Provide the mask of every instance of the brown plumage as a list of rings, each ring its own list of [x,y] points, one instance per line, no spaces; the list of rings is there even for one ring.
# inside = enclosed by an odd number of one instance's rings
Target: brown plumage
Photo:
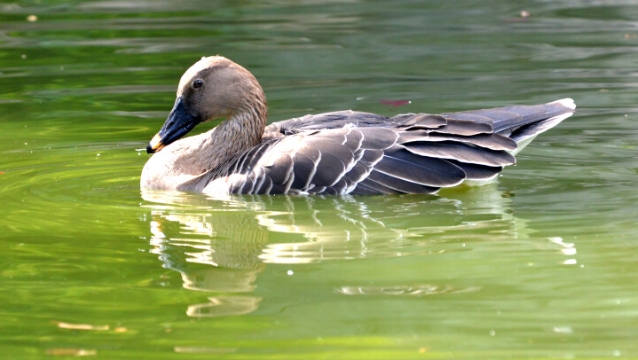
[[[148,189],[179,190],[221,194],[235,193],[256,194],[364,194],[433,193],[444,187],[456,186],[466,180],[484,181],[494,178],[504,167],[515,163],[514,155],[539,134],[555,126],[574,112],[575,106],[571,98],[540,105],[497,108],[436,115],[426,114],[403,114],[388,118],[382,115],[351,111],[343,111],[311,115],[274,123],[267,126],[267,106],[265,96],[258,82],[250,72],[226,58],[215,56],[201,59],[181,77],[174,107],[162,128],[146,148],[149,153],[157,152],[147,162],[142,172],[141,187]],[[180,139],[199,123],[222,118],[221,124],[206,133]]]

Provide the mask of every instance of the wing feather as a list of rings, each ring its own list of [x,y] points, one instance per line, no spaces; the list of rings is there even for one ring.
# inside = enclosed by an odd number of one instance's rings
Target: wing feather
[[[436,115],[420,113],[421,114],[403,114],[395,116],[389,119],[406,128],[406,130],[431,129],[435,129],[447,124],[447,119],[440,115]]]
[[[310,157],[301,152],[297,152],[294,157],[294,180],[291,187],[297,189],[307,189],[317,169],[317,162]]]
[[[343,158],[333,153],[327,152],[323,153],[320,161],[317,167],[317,171],[311,181],[317,186],[324,186],[328,187],[334,185],[345,173],[346,166],[343,161]]]
[[[431,194],[437,192],[441,187],[436,187],[428,186],[409,181],[404,180],[400,178],[389,175],[380,171],[374,170],[369,174],[368,179],[395,191],[399,193],[410,193]]]
[[[395,130],[386,128],[362,128],[358,130],[363,137],[361,145],[361,148],[368,149],[373,149],[382,150],[387,149],[395,145],[399,137],[398,133]]]
[[[462,182],[466,177],[465,172],[457,166],[447,161],[436,158],[423,158],[404,149],[400,149],[390,153],[386,153],[382,160],[375,165],[374,169],[385,174],[407,181],[422,185],[437,187],[447,187],[456,185]]]
[[[516,142],[508,137],[497,134],[480,134],[472,136],[463,136],[452,134],[444,134],[432,132],[428,134],[426,131],[411,131],[400,134],[400,142],[404,144],[425,141],[429,142],[454,141],[470,144],[493,150],[504,150],[511,151],[516,150],[517,146]]]
[[[461,162],[453,160],[447,160],[455,165],[459,167],[466,173],[467,179],[474,180],[487,180],[492,178],[499,174],[502,171],[503,167],[495,167]]]
[[[414,154],[422,156],[443,159],[457,160],[461,162],[477,164],[489,166],[504,166],[514,164],[516,160],[513,155],[505,151],[498,151],[457,142],[447,141],[440,141],[442,142],[430,143],[425,142],[413,143],[406,147],[407,150]]]
[[[271,192],[273,188],[273,183],[271,178],[262,174],[261,178],[263,179],[259,187],[256,188],[254,192],[255,194],[259,194],[266,195],[271,194]]]
[[[432,131],[440,133],[467,136],[482,134],[488,134],[493,132],[492,126],[488,123],[478,122],[474,122],[456,119],[447,118],[447,124],[438,128]]]

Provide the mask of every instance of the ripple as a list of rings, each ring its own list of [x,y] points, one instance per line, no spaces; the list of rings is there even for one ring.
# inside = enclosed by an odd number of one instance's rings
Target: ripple
[[[425,284],[423,285],[407,285],[385,286],[345,286],[335,289],[336,292],[344,295],[389,296],[404,296],[415,297],[446,294],[455,294],[476,292],[480,290],[480,287],[468,287],[462,288],[449,285],[440,286],[438,285]]]
[[[117,144],[110,143],[46,148],[48,149],[12,151],[11,156],[12,161],[6,164],[2,177],[4,184],[0,189],[5,207],[5,213],[0,223],[18,232],[29,231],[33,232],[42,231],[71,235],[68,230],[82,231],[82,227],[100,227],[100,220],[105,227],[112,220],[101,216],[97,209],[112,206],[123,206],[138,213],[139,193],[136,177],[142,160],[135,164],[132,159],[137,160],[137,156],[130,145],[125,143]],[[118,200],[109,204],[107,200],[117,194]],[[41,162],[44,157],[48,162]]]

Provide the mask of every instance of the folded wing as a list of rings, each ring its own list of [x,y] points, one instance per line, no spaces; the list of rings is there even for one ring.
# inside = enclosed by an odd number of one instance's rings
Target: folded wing
[[[371,194],[432,193],[444,187],[456,186],[466,180],[487,180],[496,176],[505,166],[515,164],[514,154],[537,135],[555,126],[573,113],[575,107],[571,99],[563,99],[549,104],[530,106],[516,106],[436,115],[424,114],[403,114],[388,118],[381,115],[349,111],[311,115],[272,124],[266,128],[263,142],[239,157],[222,177],[231,193],[257,194],[278,194],[282,193]],[[220,186],[216,180],[213,185]]]

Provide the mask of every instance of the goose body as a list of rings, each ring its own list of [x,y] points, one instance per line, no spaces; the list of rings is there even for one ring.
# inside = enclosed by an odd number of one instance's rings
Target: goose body
[[[516,106],[441,114],[402,114],[390,117],[365,112],[343,111],[309,115],[267,125],[267,107],[264,93],[254,76],[244,68],[223,57],[215,56],[202,59],[192,66],[181,78],[174,107],[160,131],[149,143],[147,151],[154,154],[145,165],[141,177],[141,187],[147,189],[194,191],[218,195],[233,193],[244,194],[360,194],[434,193],[442,188],[456,186],[467,180],[485,181],[494,178],[504,167],[516,163],[514,155],[539,134],[552,128],[575,112],[574,100],[565,99],[534,106]],[[195,136],[181,138],[199,123],[222,118],[221,124],[209,131]]]

